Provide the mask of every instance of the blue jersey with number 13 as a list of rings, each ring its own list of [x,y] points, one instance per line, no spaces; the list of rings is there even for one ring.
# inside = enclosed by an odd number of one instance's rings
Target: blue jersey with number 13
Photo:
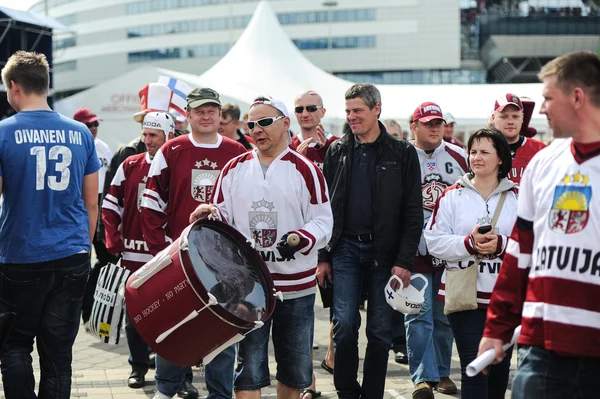
[[[0,262],[24,264],[44,262],[64,258],[83,251],[90,252],[88,215],[82,197],[83,176],[96,172],[100,167],[92,135],[85,125],[65,117],[53,111],[23,111],[0,122],[0,175],[4,181],[2,191],[4,198],[0,220]]]

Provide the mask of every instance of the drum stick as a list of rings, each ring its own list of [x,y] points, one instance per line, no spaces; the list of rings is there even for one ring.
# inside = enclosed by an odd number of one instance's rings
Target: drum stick
[[[495,360],[496,356],[495,350],[493,348],[488,350],[478,357],[467,366],[466,373],[468,377],[473,377],[479,373],[488,366]],[[506,351],[517,342],[521,330],[521,326],[518,326],[515,330],[512,338],[510,342],[503,345],[503,350]]]
[[[292,247],[294,247],[298,246],[300,242],[300,238],[298,234],[292,233],[288,235],[287,240],[287,244]]]

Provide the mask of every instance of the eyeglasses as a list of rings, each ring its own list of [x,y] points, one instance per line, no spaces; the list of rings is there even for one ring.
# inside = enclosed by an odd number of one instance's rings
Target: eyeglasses
[[[234,120],[232,119],[226,122],[221,121],[220,124],[220,126],[226,126],[230,124],[232,122],[234,122]]]
[[[96,121],[94,122],[88,123],[85,125],[89,128],[94,127],[98,127],[99,125],[100,124]]]
[[[260,119],[256,121],[249,121],[248,120],[247,125],[250,131],[254,129],[256,124],[263,128],[266,128],[270,126],[278,120],[279,120],[285,117],[283,116],[280,116],[276,117],[268,117]]]
[[[298,106],[294,108],[295,113],[302,113],[306,107],[307,113],[308,112],[312,113],[314,112],[318,109],[322,108],[322,106],[314,105],[308,105],[305,107],[303,106]]]

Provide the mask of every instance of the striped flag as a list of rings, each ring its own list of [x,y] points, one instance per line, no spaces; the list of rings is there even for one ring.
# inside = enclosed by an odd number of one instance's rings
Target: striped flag
[[[163,84],[171,89],[173,93],[171,100],[170,108],[174,109],[182,115],[186,116],[187,96],[192,89],[188,84],[183,81],[173,78],[166,76],[160,76],[157,83]]]
[[[131,271],[121,267],[110,263],[101,269],[95,291],[94,300],[89,323],[90,333],[99,338],[105,343],[112,344],[118,344],[123,321],[124,311],[124,295],[125,285]]]

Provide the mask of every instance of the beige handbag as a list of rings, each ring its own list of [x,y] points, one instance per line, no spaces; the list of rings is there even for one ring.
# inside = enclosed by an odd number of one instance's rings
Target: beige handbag
[[[455,312],[478,309],[477,298],[477,285],[478,267],[482,259],[482,255],[478,255],[473,265],[464,269],[446,269],[445,282],[445,297],[444,314],[448,315]],[[506,191],[502,193],[491,223],[493,232],[498,218],[503,206],[507,193]]]

